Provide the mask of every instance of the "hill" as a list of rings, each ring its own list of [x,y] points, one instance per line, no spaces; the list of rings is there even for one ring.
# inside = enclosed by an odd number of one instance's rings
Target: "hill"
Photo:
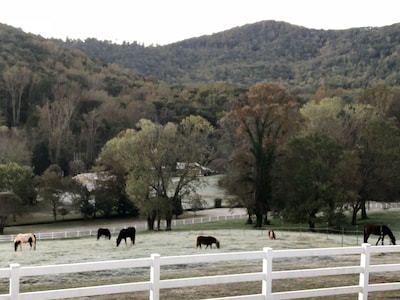
[[[60,46],[79,49],[91,57],[106,63],[115,63],[127,68],[133,69],[146,76],[151,76],[170,83],[223,81],[234,85],[249,86],[264,79],[283,83],[287,87],[301,93],[315,92],[318,88],[337,89],[354,89],[363,88],[380,83],[390,86],[394,86],[400,83],[398,55],[400,48],[400,24],[382,27],[355,28],[344,30],[317,30],[275,21],[264,21],[235,28],[210,35],[190,39],[164,46],[154,46],[148,47],[135,43],[114,44],[108,41],[99,41],[95,39],[56,41]]]

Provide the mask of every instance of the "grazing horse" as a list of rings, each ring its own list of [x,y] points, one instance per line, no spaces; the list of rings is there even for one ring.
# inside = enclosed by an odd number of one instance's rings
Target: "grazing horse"
[[[388,234],[391,240],[391,244],[396,245],[396,241],[395,237],[389,227],[385,225],[377,225],[369,224],[364,226],[364,243],[367,243],[370,234],[379,235],[379,238],[376,243],[377,246],[380,240],[383,246],[384,236]]]
[[[215,237],[209,236],[198,236],[196,239],[196,248],[200,247],[201,249],[201,244],[206,245],[206,249],[209,245],[211,249],[212,247],[213,242],[219,250],[220,246],[220,243]]]
[[[24,233],[26,234],[19,233],[14,240],[14,244],[15,250],[16,252],[19,245],[22,252],[22,243],[29,243],[30,245],[30,249],[31,251],[33,246],[33,250],[36,250],[36,238],[35,234],[31,233]]]
[[[116,243],[117,248],[118,247],[122,239],[126,240],[125,241],[126,246],[127,245],[126,238],[130,238],[133,245],[134,243],[135,245],[135,239],[136,229],[133,227],[129,227],[127,228],[121,229],[117,238]]]
[[[98,241],[101,236],[105,236],[105,239],[111,239],[111,234],[109,229],[107,228],[99,228],[97,234],[97,239]]]
[[[275,234],[273,230],[270,230],[269,229],[268,234],[269,239],[273,240],[277,239],[276,238]]]

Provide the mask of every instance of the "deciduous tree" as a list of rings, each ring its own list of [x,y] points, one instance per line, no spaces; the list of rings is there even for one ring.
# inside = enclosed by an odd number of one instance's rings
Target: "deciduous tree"
[[[267,213],[270,208],[272,197],[272,179],[271,171],[275,161],[280,146],[298,120],[298,105],[293,97],[282,87],[276,84],[265,82],[261,82],[251,87],[247,94],[240,97],[232,102],[232,110],[227,114],[227,119],[232,119],[238,122],[236,134],[240,136],[238,140],[241,144],[237,145],[236,148],[242,148],[250,153],[251,160],[249,160],[252,170],[252,175],[248,182],[254,186],[254,203],[256,218],[256,227],[262,227],[264,216],[267,223]],[[233,156],[232,168],[240,166],[240,164],[235,164],[236,157]]]

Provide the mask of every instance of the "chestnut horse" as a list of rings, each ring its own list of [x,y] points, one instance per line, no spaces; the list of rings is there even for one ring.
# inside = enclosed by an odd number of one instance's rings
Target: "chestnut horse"
[[[111,234],[109,229],[105,228],[99,228],[97,234],[97,240],[99,240],[101,236],[105,236],[106,239],[111,239]]]
[[[391,240],[391,244],[396,245],[396,241],[395,237],[389,227],[385,225],[379,225],[369,224],[364,226],[364,243],[367,243],[370,234],[379,235],[379,238],[376,243],[377,246],[380,240],[383,246],[384,236],[388,234]]]
[[[16,252],[19,245],[22,252],[22,243],[29,243],[30,245],[30,249],[31,251],[33,246],[33,250],[36,250],[36,238],[35,234],[31,233],[24,233],[26,234],[19,233],[14,240],[14,247]]]
[[[214,237],[210,236],[198,236],[196,239],[196,248],[200,247],[201,249],[201,244],[206,245],[206,249],[209,245],[211,249],[212,248],[212,244],[216,244],[216,246],[219,250],[220,246],[220,242]]]
[[[133,227],[129,227],[127,228],[121,229],[116,241],[117,248],[122,240],[123,239],[125,240],[125,244],[127,245],[126,238],[130,238],[133,245],[134,243],[135,245],[135,239],[136,229]]]

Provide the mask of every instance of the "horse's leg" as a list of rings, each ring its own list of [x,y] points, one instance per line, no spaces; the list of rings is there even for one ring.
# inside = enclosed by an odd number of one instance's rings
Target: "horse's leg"
[[[364,243],[367,243],[368,242],[369,234],[368,235],[365,231],[364,234]]]

